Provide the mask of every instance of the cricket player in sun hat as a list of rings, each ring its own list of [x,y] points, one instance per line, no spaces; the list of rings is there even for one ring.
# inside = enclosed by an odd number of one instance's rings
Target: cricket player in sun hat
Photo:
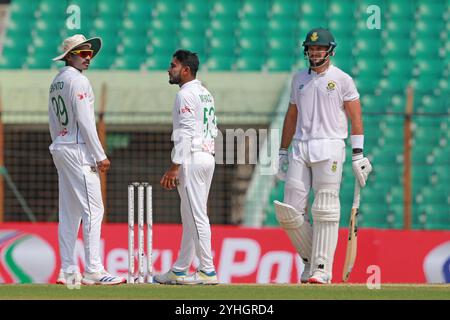
[[[305,269],[301,276],[301,282],[318,283],[330,283],[332,278],[332,266],[337,243],[340,214],[339,193],[345,156],[345,140],[348,135],[347,116],[351,122],[352,166],[354,174],[361,187],[364,187],[372,167],[368,159],[363,156],[364,135],[359,94],[351,77],[331,63],[330,57],[334,55],[336,43],[329,29],[315,28],[308,33],[303,43],[305,56],[309,62],[309,68],[295,74],[292,81],[290,101],[284,122],[279,157],[279,166],[278,177],[286,182],[285,186],[284,203],[275,201],[276,216],[280,224],[286,231],[294,246],[305,264]],[[312,187],[314,192],[314,201],[311,208],[313,226],[309,221],[306,211],[308,195]],[[287,151],[292,143],[292,152]]]
[[[49,148],[58,173],[59,191],[59,218],[58,233],[61,268],[57,283],[64,284],[71,282],[71,284],[116,284],[125,283],[126,279],[109,274],[104,268],[101,259],[100,244],[101,224],[104,212],[104,208],[102,200],[100,180],[98,171],[105,172],[109,169],[110,163],[98,138],[94,110],[94,94],[89,81],[82,73],[89,68],[90,62],[100,51],[102,43],[99,37],[87,39],[82,34],[76,34],[64,40],[62,53],[52,60],[57,61],[65,61],[65,67],[59,70],[50,87],[48,108],[49,114],[49,126],[52,142]],[[73,253],[81,221],[85,254],[85,271],[82,277]]]

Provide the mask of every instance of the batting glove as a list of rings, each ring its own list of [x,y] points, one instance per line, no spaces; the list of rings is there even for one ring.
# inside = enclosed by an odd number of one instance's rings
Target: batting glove
[[[355,153],[353,153],[352,158],[352,166],[353,172],[361,187],[365,186],[369,175],[372,170],[372,166],[370,162],[367,158],[363,156],[362,149],[361,152]]]
[[[284,181],[286,180],[286,176],[288,169],[289,166],[288,151],[287,149],[280,149],[279,152],[279,167],[278,171],[277,176],[278,179]]]

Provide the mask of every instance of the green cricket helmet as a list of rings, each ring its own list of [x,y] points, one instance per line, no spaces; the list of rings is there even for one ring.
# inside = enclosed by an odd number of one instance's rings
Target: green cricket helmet
[[[304,52],[305,58],[308,58],[311,67],[318,67],[324,64],[328,60],[330,56],[334,54],[333,51],[337,45],[335,41],[334,37],[328,29],[320,28],[314,28],[308,32],[304,41],[302,44],[304,47]],[[315,62],[310,59],[308,51],[309,47],[313,45],[322,46],[326,46],[328,47],[326,56],[319,62]]]

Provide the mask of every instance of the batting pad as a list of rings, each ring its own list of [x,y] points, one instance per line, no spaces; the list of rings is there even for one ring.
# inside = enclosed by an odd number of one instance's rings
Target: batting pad
[[[332,268],[338,237],[340,210],[339,194],[337,190],[325,189],[320,189],[316,194],[312,208],[314,235],[312,249],[312,274],[318,273],[323,277],[331,281],[332,275]]]
[[[299,212],[292,206],[275,200],[274,202],[276,215],[277,219],[281,226],[286,232],[296,250],[304,261],[309,262],[311,258],[311,254],[313,230],[309,223],[304,223],[304,214]]]

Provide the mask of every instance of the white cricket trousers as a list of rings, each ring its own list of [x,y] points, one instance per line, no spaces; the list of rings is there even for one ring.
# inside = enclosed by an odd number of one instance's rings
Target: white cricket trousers
[[[188,271],[196,253],[199,260],[199,269],[206,272],[215,271],[211,249],[211,230],[209,220],[207,213],[207,204],[208,196],[215,167],[215,159],[211,154],[204,152],[195,152],[190,154],[190,159],[182,164],[179,174],[179,181],[178,190],[181,200],[182,237],[180,251],[177,259],[173,266],[173,271]]]
[[[79,270],[75,255],[75,246],[81,220],[83,223],[83,239],[85,255],[85,271],[90,272],[97,272],[103,270],[102,262],[100,252],[100,242],[101,226],[104,210],[101,193],[101,188],[100,179],[96,167],[86,164],[87,152],[85,144],[72,144],[70,145],[55,145],[51,151],[54,163],[58,171],[59,185],[59,214],[58,237],[62,271],[70,273]]]
[[[297,230],[301,245],[298,250],[303,261],[311,263],[311,272],[322,272],[330,282],[332,278],[332,268],[338,237],[340,210],[339,193],[345,159],[345,143],[341,140],[322,139],[312,142],[294,140],[290,156],[285,188],[284,202],[291,205],[299,212],[306,213],[309,192],[312,187],[315,195],[311,210],[314,223],[311,227],[308,214],[305,214],[305,223]],[[312,161],[313,157],[317,161]]]

